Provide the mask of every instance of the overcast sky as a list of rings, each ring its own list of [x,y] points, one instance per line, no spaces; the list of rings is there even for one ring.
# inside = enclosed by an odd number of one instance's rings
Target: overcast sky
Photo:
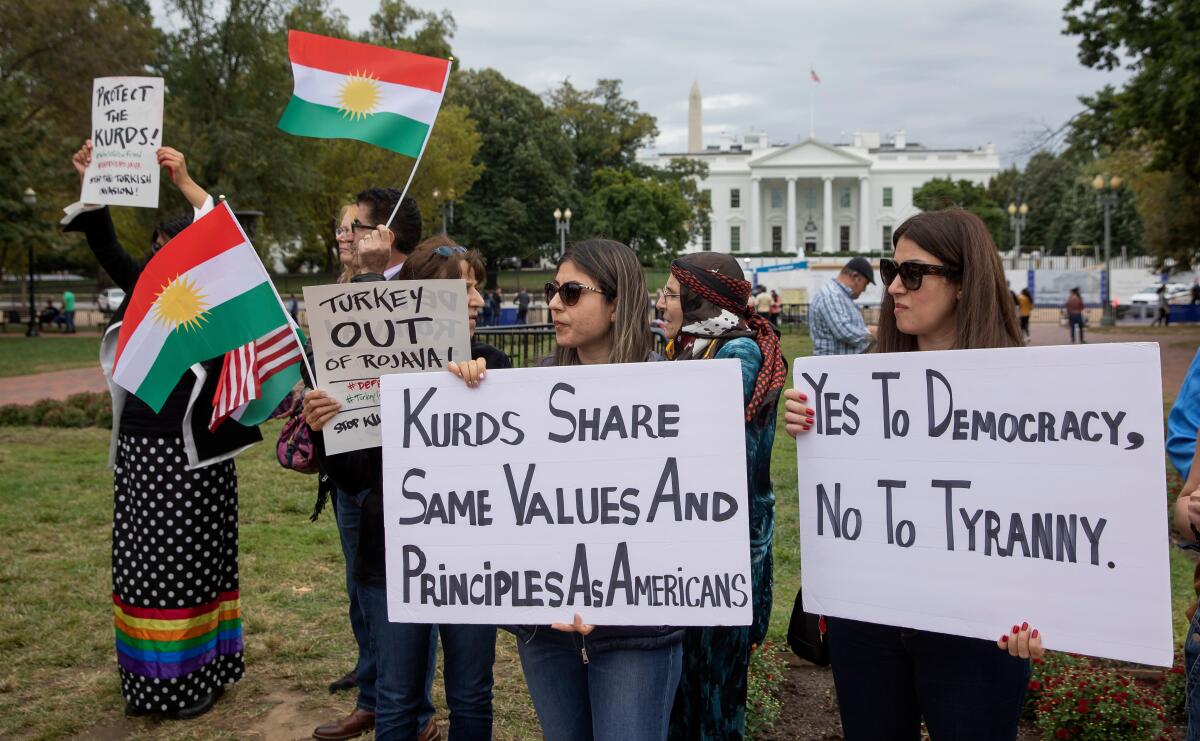
[[[1048,129],[1055,129],[1081,108],[1076,97],[1125,80],[1126,72],[1105,73],[1084,69],[1076,59],[1076,38],[1062,35],[1061,0],[905,0],[797,0],[718,2],[691,0],[608,0],[604,2],[550,2],[546,0],[408,0],[421,9],[450,10],[459,26],[452,45],[462,64],[472,68],[491,67],[540,94],[568,76],[576,86],[586,86],[603,77],[622,79],[626,94],[659,120],[659,151],[681,151],[686,144],[687,96],[692,80],[698,81],[704,97],[705,143],[716,143],[721,130],[740,135],[751,129],[765,130],[772,142],[796,142],[809,134],[810,90],[815,93],[815,134],[826,142],[848,141],[855,130],[890,132],[903,127],[910,141],[938,147],[976,147],[992,141],[1004,164],[1026,158],[1022,151]],[[356,31],[364,29],[379,0],[336,0]],[[809,81],[810,63],[822,80],[815,88]]]

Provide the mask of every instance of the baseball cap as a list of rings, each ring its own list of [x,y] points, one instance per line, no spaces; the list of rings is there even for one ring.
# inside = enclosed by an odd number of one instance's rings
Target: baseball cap
[[[874,284],[875,282],[873,269],[869,261],[862,257],[853,257],[845,266],[846,269],[851,270],[858,273],[867,279],[869,283]]]

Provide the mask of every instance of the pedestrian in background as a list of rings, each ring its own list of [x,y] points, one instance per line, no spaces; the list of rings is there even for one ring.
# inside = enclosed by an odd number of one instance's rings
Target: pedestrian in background
[[[810,304],[808,317],[814,355],[835,355],[858,354],[867,351],[875,338],[863,319],[861,310],[854,302],[863,292],[868,284],[874,284],[874,271],[866,258],[856,257],[848,261],[839,274],[820,289]]]
[[[1076,343],[1075,334],[1076,327],[1078,327],[1080,345],[1086,343],[1084,336],[1085,321],[1083,314],[1085,307],[1079,288],[1071,288],[1070,294],[1064,305],[1064,310],[1067,316],[1072,344]]]

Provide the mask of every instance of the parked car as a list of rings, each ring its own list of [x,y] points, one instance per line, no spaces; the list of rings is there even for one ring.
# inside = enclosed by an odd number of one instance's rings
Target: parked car
[[[100,311],[106,313],[111,313],[117,310],[125,298],[126,294],[124,289],[114,287],[103,290],[97,297],[97,306]]]
[[[1153,284],[1130,297],[1128,304],[1133,305],[1143,304],[1150,305],[1157,305],[1158,301],[1157,291],[1161,284]],[[1190,287],[1182,283],[1166,283],[1166,295],[1169,302],[1181,298],[1190,297]]]

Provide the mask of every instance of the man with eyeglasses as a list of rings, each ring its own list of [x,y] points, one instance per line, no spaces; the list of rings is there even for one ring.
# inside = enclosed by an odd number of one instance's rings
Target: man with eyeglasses
[[[837,276],[819,289],[809,305],[808,321],[813,344],[813,354],[818,356],[857,354],[865,352],[874,341],[873,332],[868,328],[854,299],[861,295],[868,284],[874,284],[874,271],[868,260],[862,257],[854,257],[846,264]]]
[[[421,218],[417,202],[411,197],[405,197],[397,210],[396,205],[401,196],[401,191],[391,188],[369,188],[359,193],[356,198],[356,213],[351,226],[356,250],[355,272],[360,275],[369,274],[381,274],[384,279],[391,280],[398,274],[405,261],[421,239]],[[396,213],[390,228],[386,225],[394,209]]]

